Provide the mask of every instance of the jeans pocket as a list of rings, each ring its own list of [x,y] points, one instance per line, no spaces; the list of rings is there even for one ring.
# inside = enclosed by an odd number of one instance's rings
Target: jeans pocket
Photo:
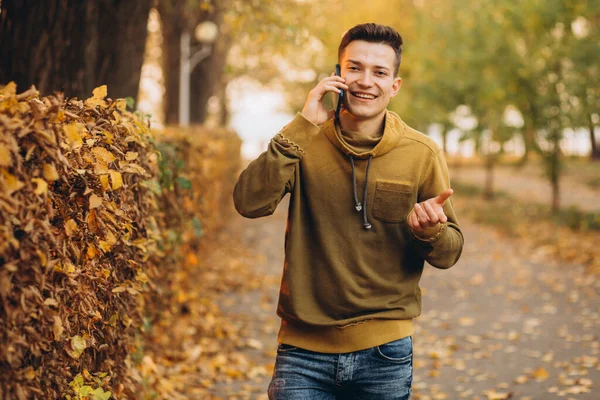
[[[277,352],[280,353],[284,353],[293,351],[298,349],[298,347],[282,343],[280,343],[279,345],[278,343]]]
[[[381,359],[398,364],[410,363],[412,361],[413,351],[412,336],[408,336],[408,337],[387,343],[376,347],[376,353]]]

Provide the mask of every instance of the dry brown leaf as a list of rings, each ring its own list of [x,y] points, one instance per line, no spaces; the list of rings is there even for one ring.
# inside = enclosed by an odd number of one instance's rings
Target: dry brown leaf
[[[90,196],[89,203],[89,208],[92,209],[97,208],[101,206],[103,201],[102,198],[101,198],[95,194],[93,194]]]

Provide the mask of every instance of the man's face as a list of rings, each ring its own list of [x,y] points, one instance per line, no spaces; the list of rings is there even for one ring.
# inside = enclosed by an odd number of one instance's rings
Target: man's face
[[[357,40],[349,43],[344,52],[340,63],[342,74],[349,88],[346,92],[344,106],[348,112],[358,119],[369,119],[378,117],[384,112],[391,99],[398,93],[401,85],[401,78],[396,78],[394,74],[395,58],[395,51],[388,45]]]

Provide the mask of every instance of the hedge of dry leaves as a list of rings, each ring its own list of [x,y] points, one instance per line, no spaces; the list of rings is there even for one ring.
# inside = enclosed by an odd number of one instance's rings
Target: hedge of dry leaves
[[[231,195],[239,171],[241,139],[234,132],[222,129],[205,129],[198,126],[185,129],[168,128],[157,134],[155,144],[160,154],[157,164],[157,181],[152,188],[157,196],[158,208],[156,218],[163,240],[159,244],[158,250],[147,265],[147,271],[153,291],[146,292],[144,314],[146,331],[144,346],[151,346],[157,342],[154,333],[168,332],[173,323],[173,316],[179,313],[180,302],[175,298],[183,296],[182,283],[186,281],[194,269],[203,266],[198,254],[202,254],[201,243],[209,237],[213,238],[226,224],[233,209]]]
[[[178,137],[165,137],[165,144],[157,143],[151,136],[147,125],[126,109],[125,101],[106,98],[106,86],[97,88],[88,100],[64,99],[60,94],[40,98],[35,88],[17,95],[15,84],[10,83],[0,90],[0,398],[84,398],[99,399],[132,397],[141,383],[136,381],[131,354],[140,351],[139,333],[143,318],[156,318],[176,290],[167,277],[181,259],[181,248],[197,241],[203,232],[218,229],[218,218],[207,218],[220,212],[218,205],[211,211],[197,212],[216,205],[221,187],[201,198],[191,188],[204,172],[191,176],[185,162],[198,167],[202,163],[189,152],[200,147],[177,143]],[[172,158],[156,151],[161,148],[181,149]],[[239,141],[233,140],[227,150],[239,155]],[[180,154],[187,154],[188,160],[176,160]],[[215,151],[208,146],[203,152]]]

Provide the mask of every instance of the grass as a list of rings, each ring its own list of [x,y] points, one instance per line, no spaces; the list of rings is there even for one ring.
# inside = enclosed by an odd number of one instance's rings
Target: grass
[[[510,231],[512,227],[516,226],[521,223],[537,223],[541,220],[551,222],[559,226],[564,226],[574,231],[586,232],[593,231],[600,231],[600,213],[583,211],[576,207],[569,207],[553,213],[549,206],[535,203],[527,203],[517,200],[505,192],[500,191],[496,192],[494,200],[486,201],[482,199],[483,192],[480,187],[463,183],[453,182],[453,188],[459,197],[480,198],[481,200],[470,204],[464,211],[477,222],[498,226]]]
[[[600,189],[600,162],[594,162],[590,161],[589,157],[582,157],[570,156],[563,159],[563,172],[562,179],[576,182],[595,190]],[[530,160],[525,165],[519,165],[520,159],[516,157],[505,156],[498,164],[497,167],[502,168],[513,168],[517,173],[536,178],[546,179],[543,165],[539,157],[532,155]],[[477,157],[469,158],[457,158],[449,157],[448,162],[449,166],[474,167],[483,167],[483,160]]]

